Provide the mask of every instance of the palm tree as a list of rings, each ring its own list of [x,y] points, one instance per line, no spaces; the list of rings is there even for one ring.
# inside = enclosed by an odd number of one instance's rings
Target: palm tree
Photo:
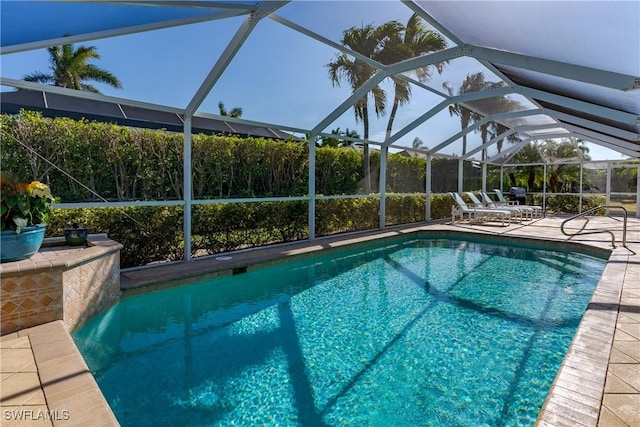
[[[341,53],[336,58],[328,64],[330,78],[334,86],[339,86],[343,79],[348,82],[353,93],[375,74],[376,68],[356,58],[353,58],[345,53]],[[342,45],[369,58],[376,58],[380,50],[381,31],[372,25],[367,25],[360,28],[353,27],[343,32]],[[370,175],[370,163],[369,148],[366,142],[369,138],[369,93],[354,103],[354,111],[356,122],[362,121],[364,129],[364,142],[363,158],[365,178],[365,192],[370,192],[371,188]],[[386,93],[377,85],[371,91],[376,117],[384,114],[386,106]]]
[[[470,106],[477,106],[477,109],[487,114],[491,114],[515,110],[519,108],[520,104],[504,96],[499,96],[477,101],[470,101],[466,103]],[[458,95],[494,89],[504,86],[504,82],[487,82],[483,72],[467,75],[458,91]],[[472,123],[482,119],[483,115],[476,112],[460,104],[454,104],[449,106],[450,115],[460,117],[462,131]],[[483,146],[492,137],[504,132],[505,127],[494,122],[488,122],[481,126],[479,130]],[[466,154],[467,144],[466,134],[463,134],[462,155]],[[508,140],[514,142],[519,140],[519,136],[512,136]],[[482,159],[486,159],[486,148],[482,153]],[[499,143],[498,151],[502,150],[502,139]]]
[[[447,44],[444,38],[439,34],[426,28],[422,19],[418,14],[414,13],[409,19],[406,26],[393,21],[379,27],[386,38],[382,40],[384,45],[379,55],[379,61],[386,65],[413,58],[446,48]],[[408,82],[393,75],[391,78],[394,84],[394,99],[386,130],[386,139],[390,138],[395,117],[399,107],[408,103],[411,96],[411,89]],[[431,77],[433,69],[441,73],[443,68],[442,62],[431,66],[418,68],[412,71],[420,82],[425,82]]]
[[[554,163],[558,160],[581,159],[585,161],[590,160],[589,151],[581,140],[564,139],[559,142],[555,140],[546,140],[539,146],[534,143],[527,144],[518,151],[513,157],[513,163],[525,164],[516,171],[520,180],[526,179],[529,191],[535,191],[535,187],[541,187],[543,180],[543,167],[531,163],[550,163],[547,169],[548,189],[552,192],[571,191],[571,183],[580,183],[580,165],[573,163]]]
[[[413,149],[415,150],[419,150],[419,149],[424,147],[424,143],[419,137],[415,137],[412,143]],[[416,157],[419,155],[417,151],[415,151],[414,154],[415,158]]]
[[[487,114],[495,114],[520,110],[524,108],[522,104],[505,96],[498,96],[484,100],[481,107],[482,111]],[[490,121],[481,126],[480,131],[483,146],[490,139],[507,131],[509,128],[497,122]],[[519,142],[523,139],[523,135],[516,132],[506,137],[507,141],[511,143],[515,143]],[[484,86],[484,90],[488,90],[505,86],[504,82],[485,82]],[[495,143],[499,154],[501,151],[505,139],[500,139]],[[487,149],[483,149],[482,154],[482,159],[485,160],[487,156]]]
[[[53,46],[47,49],[50,56],[52,74],[48,74],[37,72],[28,75],[23,78],[27,81],[42,83],[68,88],[96,93],[101,92],[93,86],[85,82],[88,80],[106,84],[116,88],[122,88],[121,82],[112,74],[88,62],[94,59],[99,59],[100,55],[96,52],[96,47],[90,46],[80,46],[75,50],[71,44],[67,44],[59,46]]]
[[[243,112],[242,108],[236,107],[233,108],[229,111],[227,111],[225,107],[223,102],[219,102],[218,106],[220,113],[221,116],[226,116],[234,118],[239,118],[241,117]]]
[[[511,134],[506,137],[507,142],[514,144],[522,141],[525,136],[517,132]],[[509,128],[499,123],[494,123],[494,132],[495,136],[499,135],[507,131]],[[496,147],[499,154],[502,149],[504,141],[504,137],[496,142]]]
[[[456,116],[460,117],[461,127],[462,130],[466,129],[474,119],[474,117],[477,117],[477,113],[476,113],[460,104],[453,104],[449,106],[449,111],[451,116],[457,115]],[[462,155],[466,154],[467,140],[467,136],[465,133],[462,137],[463,146],[462,144]]]
[[[344,136],[357,139],[361,137],[356,130],[351,130],[348,128],[344,131],[340,130],[340,127],[339,127],[331,131],[331,134],[336,136],[335,137],[323,136],[321,139],[321,146],[334,147],[341,147],[345,145],[343,141],[340,137]]]
[[[534,191],[537,183],[538,185],[542,180],[542,167],[540,166],[532,165],[532,163],[541,163],[543,160],[536,144],[532,142],[522,147],[513,157],[513,163],[526,164],[516,171],[521,179],[526,179],[528,191]]]
[[[453,104],[449,106],[449,112],[451,116],[459,116],[461,124],[461,129],[464,130],[473,122],[481,119],[481,115],[468,108],[461,104]],[[479,72],[471,75],[467,75],[467,76],[461,85],[458,91],[458,95],[466,93],[479,91],[484,89],[486,85],[483,72]],[[465,133],[462,138],[462,155],[466,155],[467,145],[467,136]]]
[[[580,165],[573,163],[554,163],[557,161],[578,159],[587,161],[592,159],[588,154],[589,150],[582,140],[577,140],[571,139],[564,139],[559,142],[555,140],[546,140],[542,146],[541,154],[547,163],[553,163],[547,168],[549,176],[548,180],[551,191],[562,192],[571,192],[571,184],[580,182]]]
[[[486,99],[482,101],[482,111],[488,114],[503,112],[507,109],[511,102],[508,98],[500,96]],[[497,122],[490,121],[480,126],[479,131],[481,135],[481,144],[483,145],[487,143],[489,139],[497,135]],[[504,86],[504,82],[484,82],[484,84],[480,83],[475,83],[484,90],[487,90]],[[481,156],[482,161],[487,159],[487,149],[483,148]],[[473,118],[480,120],[482,116],[478,115]],[[481,72],[482,76],[483,79],[485,77]]]

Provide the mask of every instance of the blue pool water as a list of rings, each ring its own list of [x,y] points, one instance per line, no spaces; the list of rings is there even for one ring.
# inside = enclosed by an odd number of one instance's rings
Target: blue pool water
[[[79,329],[72,335],[122,426],[298,425],[315,426],[504,426],[533,424],[603,270],[604,260],[578,253],[456,240],[407,239],[283,264],[246,273],[126,298]]]

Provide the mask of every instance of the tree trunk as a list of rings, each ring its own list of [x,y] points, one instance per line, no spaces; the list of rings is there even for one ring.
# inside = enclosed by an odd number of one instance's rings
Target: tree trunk
[[[393,123],[396,115],[399,103],[397,96],[394,96],[394,101],[390,115],[386,131],[385,141],[390,138],[392,130]]]
[[[529,167],[528,182],[528,191],[534,191],[535,177],[535,168],[533,167]]]
[[[364,139],[363,152],[364,176],[364,190],[365,194],[369,194],[371,191],[370,166],[370,161],[369,146],[367,142],[369,138],[369,130],[368,109],[366,103],[363,108]]]

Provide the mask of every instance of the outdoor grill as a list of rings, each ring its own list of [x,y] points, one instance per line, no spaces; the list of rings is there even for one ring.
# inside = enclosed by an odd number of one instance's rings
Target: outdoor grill
[[[512,187],[510,188],[510,192],[508,195],[510,200],[513,201],[517,201],[518,203],[523,205],[526,204],[526,189],[522,187]]]

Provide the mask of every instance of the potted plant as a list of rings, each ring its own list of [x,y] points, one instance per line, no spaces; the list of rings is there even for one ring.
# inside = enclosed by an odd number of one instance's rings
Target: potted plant
[[[48,186],[38,181],[33,181],[29,183],[22,183],[0,176],[0,205],[1,229],[0,254],[1,262],[16,261],[30,257],[38,251],[44,238],[46,223],[51,211],[51,206],[55,201]]]
[[[73,223],[73,227],[64,229],[64,236],[66,241],[68,245],[73,246],[78,246],[86,244],[87,238],[87,232],[88,234],[87,228],[80,227],[78,223]]]

